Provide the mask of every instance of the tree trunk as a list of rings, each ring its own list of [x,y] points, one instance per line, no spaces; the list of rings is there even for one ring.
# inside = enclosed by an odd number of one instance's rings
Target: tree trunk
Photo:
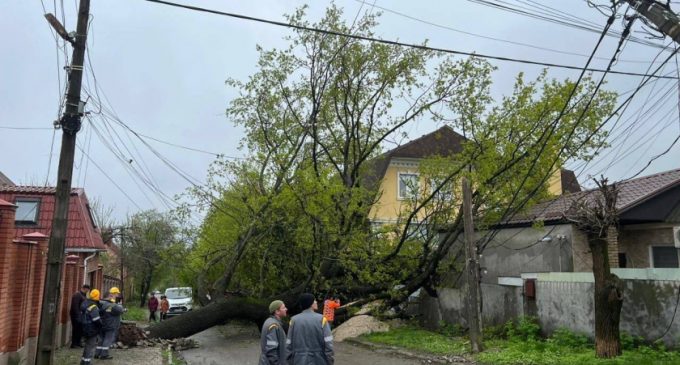
[[[259,327],[268,316],[268,303],[247,298],[232,298],[213,302],[208,305],[150,326],[148,329],[150,337],[155,338],[170,339],[174,338],[187,337],[207,329],[211,327],[225,323],[228,319],[239,319],[251,321]]]
[[[596,356],[602,358],[611,358],[621,355],[620,331],[619,327],[620,315],[623,299],[623,291],[620,279],[615,275],[610,273],[610,269],[608,255],[608,243],[606,237],[592,235],[589,239],[589,244],[591,249],[593,262],[594,286],[595,324],[595,334]]]

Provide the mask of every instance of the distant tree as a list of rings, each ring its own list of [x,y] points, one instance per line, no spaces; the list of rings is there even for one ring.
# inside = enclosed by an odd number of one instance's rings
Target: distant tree
[[[140,306],[144,306],[147,294],[150,292],[152,284],[167,263],[167,256],[166,251],[180,244],[177,234],[178,230],[177,225],[170,215],[153,210],[148,210],[134,214],[127,219],[125,233],[122,237],[123,242],[122,249],[122,254],[126,267],[139,284]]]

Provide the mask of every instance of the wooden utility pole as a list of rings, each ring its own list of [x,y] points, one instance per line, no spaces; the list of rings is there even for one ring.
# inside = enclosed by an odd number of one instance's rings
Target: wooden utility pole
[[[670,8],[665,5],[653,0],[626,0],[634,10],[647,19],[666,35],[673,39],[676,43],[680,43],[680,17],[671,11]]]
[[[469,329],[469,335],[472,353],[477,353],[483,350],[480,299],[481,292],[480,288],[479,265],[478,254],[474,236],[474,227],[472,215],[472,196],[471,187],[468,179],[463,177],[462,184],[463,194],[464,228],[464,232],[466,259],[466,295],[467,317]]]
[[[37,346],[36,365],[49,365],[53,363],[54,349],[61,290],[60,286],[65,252],[65,241],[67,229],[69,204],[73,166],[76,144],[76,135],[81,125],[82,108],[80,99],[84,65],[90,4],[90,0],[80,0],[76,33],[72,40],[73,47],[72,60],[69,70],[69,81],[65,109],[60,121],[60,125],[63,132],[58,170],[55,211],[50,236],[41,314],[40,327]]]

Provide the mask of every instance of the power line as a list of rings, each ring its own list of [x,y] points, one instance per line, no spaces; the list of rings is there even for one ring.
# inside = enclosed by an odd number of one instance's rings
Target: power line
[[[371,6],[384,11],[390,13],[418,22],[454,32],[467,35],[474,37],[525,47],[561,54],[583,57],[590,57],[587,54],[567,51],[516,41],[489,36],[484,35],[460,29],[426,20],[401,12],[382,6],[368,3],[364,0],[353,0],[359,3]],[[648,61],[640,60],[620,60],[617,62],[630,63],[648,63]],[[609,61],[609,58],[603,57],[593,57],[596,59]]]
[[[598,27],[591,26],[587,23],[593,23],[585,21],[577,22],[566,20],[562,16],[562,19],[549,16],[544,13],[533,13],[526,10],[531,10],[524,7],[514,7],[513,5],[503,1],[477,0],[467,0],[470,2],[508,12],[552,23],[586,31],[594,33],[599,33]],[[630,41],[637,43],[657,48],[663,48],[662,45],[642,39],[634,37],[630,37]],[[610,36],[621,36],[621,32],[612,31],[606,35]]]
[[[416,44],[412,44],[366,36],[316,28],[270,20],[240,14],[225,12],[199,7],[181,4],[160,0],[143,0],[143,1],[165,5],[200,12],[253,21],[267,24],[330,35],[402,47],[466,56],[509,62],[567,69],[582,71],[584,68],[579,66],[566,65],[512,58],[508,57],[482,54],[428,46]],[[605,73],[632,76],[651,76],[633,72],[608,70],[597,68],[585,68],[585,70],[591,72]],[[678,78],[673,76],[653,75],[650,77],[659,78],[668,78],[674,79]]]

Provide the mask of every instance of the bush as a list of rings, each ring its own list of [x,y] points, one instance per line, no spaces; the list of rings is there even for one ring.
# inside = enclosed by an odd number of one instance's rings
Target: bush
[[[558,328],[552,335],[548,340],[548,342],[559,346],[567,347],[576,349],[580,348],[589,347],[590,341],[586,335],[580,333],[576,333],[569,330],[565,328]]]
[[[439,327],[437,332],[445,336],[452,337],[459,337],[463,335],[464,329],[458,324],[452,324],[442,320],[439,323]]]
[[[527,341],[528,340],[538,340],[540,337],[540,327],[536,318],[532,317],[521,317],[516,323],[512,321],[508,321],[505,326],[506,334],[508,339],[511,340]]]
[[[621,345],[623,350],[630,350],[638,348],[644,344],[645,342],[643,338],[639,336],[633,336],[626,332],[621,332],[620,337]]]

